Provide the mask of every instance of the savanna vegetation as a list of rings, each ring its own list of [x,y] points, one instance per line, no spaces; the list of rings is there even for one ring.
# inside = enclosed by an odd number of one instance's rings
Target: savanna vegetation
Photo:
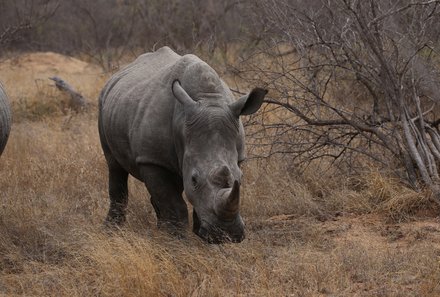
[[[10,138],[0,161],[0,296],[51,296],[440,296],[440,238],[438,176],[439,155],[438,106],[439,62],[438,58],[440,1],[353,1],[347,0],[325,1],[212,1],[180,0],[166,1],[0,0],[0,78],[9,96],[13,112],[13,123]],[[190,52],[198,54],[217,70],[237,95],[256,85],[269,89],[268,99],[259,114],[245,119],[249,160],[245,161],[241,211],[246,224],[247,238],[240,244],[207,245],[189,230],[184,238],[177,238],[157,229],[155,215],[144,186],[133,178],[129,179],[128,223],[120,230],[108,230],[103,223],[108,208],[107,169],[98,138],[97,123],[97,96],[109,75],[141,53],[168,44],[182,54]],[[50,76],[64,79],[88,100],[85,108],[75,112],[68,94],[57,89]]]

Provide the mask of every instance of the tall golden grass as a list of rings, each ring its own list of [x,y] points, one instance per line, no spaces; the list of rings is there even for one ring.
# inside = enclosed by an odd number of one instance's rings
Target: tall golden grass
[[[0,295],[9,296],[434,296],[440,295],[440,225],[436,219],[429,216],[428,195],[413,192],[393,179],[373,170],[366,172],[364,177],[337,176],[330,172],[322,173],[312,168],[300,175],[289,169],[287,159],[251,160],[244,165],[244,175],[242,212],[247,228],[247,238],[240,244],[207,245],[189,231],[182,239],[156,229],[154,212],[149,202],[148,193],[140,182],[130,178],[129,187],[130,194],[128,222],[121,230],[111,231],[102,226],[108,207],[106,166],[99,144],[95,110],[80,114],[63,114],[57,101],[57,93],[47,86],[39,91],[31,87],[20,95],[12,95],[12,101],[25,100],[30,103],[46,100],[47,93],[53,96],[49,104],[55,112],[40,113],[36,118],[27,117],[26,113],[35,109],[21,110],[26,114],[16,117],[9,142],[0,160]],[[85,78],[81,83],[88,98],[98,93],[101,86]],[[7,88],[20,88],[9,80]]]

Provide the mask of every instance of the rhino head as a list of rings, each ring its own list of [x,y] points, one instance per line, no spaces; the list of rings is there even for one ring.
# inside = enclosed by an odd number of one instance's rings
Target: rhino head
[[[239,164],[245,158],[244,147],[244,136],[243,127],[239,119],[240,115],[248,115],[254,113],[260,108],[267,91],[256,87],[247,95],[234,102],[220,98],[214,98],[196,101],[191,98],[178,81],[174,81],[172,86],[173,94],[183,106],[184,112],[181,119],[184,124],[180,129],[180,145],[181,154],[182,173],[185,195],[193,207],[193,232],[210,243],[233,242],[241,242],[244,238],[244,224],[239,212],[240,198],[240,187],[242,175]]]

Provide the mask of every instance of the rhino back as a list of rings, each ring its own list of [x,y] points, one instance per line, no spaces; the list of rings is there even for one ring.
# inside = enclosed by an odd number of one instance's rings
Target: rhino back
[[[11,125],[11,112],[7,96],[0,82],[0,155],[1,155],[6,145],[9,136]]]
[[[173,146],[172,118],[174,109],[175,101],[172,95],[171,86],[176,66],[182,57],[165,46],[154,53],[143,54],[133,62],[117,73],[109,80],[101,93],[100,100],[100,117],[99,121],[101,142],[105,143],[113,156],[127,171],[139,179],[138,163],[154,163],[175,169],[177,164]]]

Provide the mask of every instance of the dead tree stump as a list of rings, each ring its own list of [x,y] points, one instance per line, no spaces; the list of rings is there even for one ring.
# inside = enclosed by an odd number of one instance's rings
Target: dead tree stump
[[[88,103],[86,99],[78,92],[74,90],[75,89],[62,79],[58,77],[54,76],[55,77],[48,78],[54,81],[57,88],[59,90],[67,94],[68,95],[67,106],[69,108],[76,112],[84,111],[88,107]]]

